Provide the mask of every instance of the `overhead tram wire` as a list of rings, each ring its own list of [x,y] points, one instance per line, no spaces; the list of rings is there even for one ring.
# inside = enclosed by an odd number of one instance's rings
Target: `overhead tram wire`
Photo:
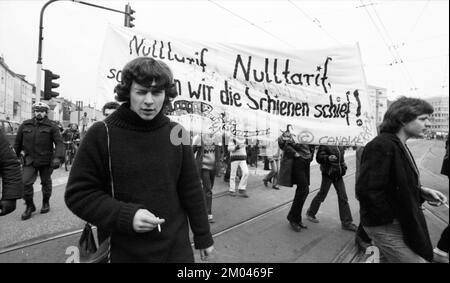
[[[431,0],[428,0],[423,7],[419,15],[409,32],[405,38],[405,43],[410,38],[414,30],[417,26],[425,11],[429,4]]]
[[[400,70],[402,71],[403,75],[406,79],[406,83],[409,84],[415,88],[413,89],[417,89],[414,82],[411,77],[402,64],[403,63],[404,63],[403,59],[397,51],[397,54],[392,51],[390,47],[391,46],[393,45],[393,41],[392,41],[386,28],[382,22],[376,10],[372,7],[374,10],[380,23],[384,29],[386,35],[383,35],[383,33],[378,26],[370,13],[367,8],[367,5],[362,2],[362,0],[359,1],[365,6],[363,6],[370,18],[373,24],[376,28],[378,33],[382,37],[383,41],[388,49],[389,53],[393,56],[394,60],[394,64],[400,64]],[[373,6],[373,4],[371,1],[370,5]],[[388,40],[385,39],[385,36],[386,36],[387,39]],[[390,43],[386,41],[391,41],[390,42]]]
[[[372,16],[368,10],[366,6],[368,6],[361,0],[360,1],[361,3],[363,8],[364,8],[370,20],[375,27],[378,33],[386,47],[391,56],[393,57],[395,63],[398,59],[396,58],[395,54],[393,54],[387,42],[380,29],[376,23]],[[406,83],[409,84],[408,79],[408,77],[403,73],[404,78]]]
[[[408,68],[407,68],[405,60],[403,60],[403,58],[400,53],[400,51],[396,48],[394,48],[394,52],[396,52],[397,56],[401,61],[401,63],[400,67],[403,67],[408,77],[412,83],[412,85],[416,90],[417,88],[411,75]],[[394,42],[390,36],[389,32],[384,24],[375,7],[372,4],[372,8],[379,21],[381,25],[384,30],[388,40],[391,42],[391,46],[395,45],[394,44]]]
[[[300,7],[290,0],[286,0],[299,11],[306,17],[310,20],[321,30],[331,38],[337,43],[341,45],[342,43],[337,39],[333,36],[320,25],[316,20],[319,20],[316,18],[314,18],[310,16],[302,9]],[[319,21],[320,23],[320,20]]]
[[[424,57],[413,58],[410,60],[403,61],[411,64],[417,63],[421,62],[434,60],[450,56],[447,54],[442,54],[440,55]],[[375,64],[365,64],[365,66],[373,67],[374,66],[392,66],[392,64],[390,63],[379,63]],[[447,63],[448,62],[444,63],[447,64]],[[444,67],[446,67],[445,65]]]
[[[233,15],[248,23],[253,26],[267,34],[276,39],[292,48],[296,48],[295,46],[286,41],[271,33],[263,28],[259,26],[247,19],[237,14],[223,6],[217,3],[212,0],[208,0],[208,1],[224,10]]]

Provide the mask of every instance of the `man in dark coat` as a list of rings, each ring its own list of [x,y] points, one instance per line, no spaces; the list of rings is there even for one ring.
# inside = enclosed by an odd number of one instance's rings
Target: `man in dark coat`
[[[81,144],[69,176],[65,196],[65,201],[69,209],[79,217],[98,227],[100,243],[110,234],[111,262],[193,262],[194,258],[189,236],[189,225],[193,234],[194,247],[200,251],[201,260],[205,260],[213,251],[213,241],[208,220],[204,196],[192,149],[188,132],[167,117],[162,109],[177,93],[171,70],[164,62],[148,57],[139,57],[129,62],[122,71],[121,83],[116,86],[117,100],[124,103],[102,122],[95,123],[88,131]],[[182,141],[178,140],[180,129],[182,134]],[[114,195],[112,192],[111,181],[114,186]]]
[[[332,183],[337,191],[339,212],[341,222],[343,230],[356,231],[357,227],[353,224],[353,220],[346,192],[345,184],[342,177],[346,174],[347,168],[344,157],[345,151],[345,147],[341,146],[330,146],[320,145],[316,157],[317,162],[320,164],[320,169],[322,173],[322,181],[320,189],[312,201],[307,213],[307,219],[314,223],[318,223],[319,221],[316,216],[321,204],[325,200]]]
[[[24,191],[23,196],[26,205],[26,209],[22,216],[22,221],[31,218],[32,214],[36,209],[33,200],[33,185],[36,180],[38,172],[41,180],[42,187],[43,201],[41,213],[47,213],[50,209],[49,201],[52,193],[52,184],[51,175],[54,169],[59,168],[64,155],[64,149],[60,131],[58,127],[47,118],[49,107],[46,103],[39,102],[33,105],[35,117],[29,120],[24,121],[22,125],[19,127],[14,146],[14,150],[19,158],[23,150],[24,156],[23,173]]]
[[[0,129],[0,176],[2,180],[2,190],[0,202],[0,216],[6,215],[14,211],[16,207],[16,200],[22,197],[23,186],[22,179],[22,174],[19,162],[11,146],[4,133]]]
[[[421,204],[426,201],[434,205],[439,205],[446,201],[446,197],[440,192],[421,186],[420,181],[419,170],[406,144],[409,138],[423,136],[429,116],[433,111],[432,105],[420,99],[402,97],[394,102],[387,111],[380,129],[381,134],[367,144],[362,155],[360,174],[356,186],[357,199],[360,203],[360,218],[364,229],[379,249],[383,260],[390,262],[424,262],[431,261],[433,257],[433,251],[424,215],[421,208]]]
[[[302,223],[302,212],[303,206],[309,193],[310,175],[310,164],[313,159],[315,148],[313,145],[303,144],[296,142],[294,138],[292,125],[288,124],[286,132],[285,132],[279,137],[278,142],[280,149],[283,150],[283,156],[281,161],[278,184],[280,185],[289,187],[296,183],[297,186],[293,202],[287,217],[291,227],[294,231],[298,232],[308,227]]]

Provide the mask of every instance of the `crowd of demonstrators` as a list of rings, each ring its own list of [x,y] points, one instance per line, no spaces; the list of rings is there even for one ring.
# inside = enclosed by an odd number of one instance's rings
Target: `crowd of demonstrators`
[[[382,261],[391,262],[427,262],[433,260],[433,250],[424,215],[421,206],[425,200],[434,205],[439,205],[446,201],[446,197],[442,193],[422,186],[420,182],[420,173],[406,142],[410,138],[423,136],[429,117],[433,112],[432,106],[426,101],[420,99],[403,97],[392,103],[385,114],[380,129],[380,134],[366,145],[362,154],[360,172],[356,187],[356,194],[360,204],[360,218],[364,229],[372,240],[375,246],[379,248]]]
[[[315,147],[312,145],[298,143],[294,138],[293,129],[292,125],[288,124],[285,132],[279,137],[278,142],[280,149],[283,150],[283,155],[280,164],[280,169],[278,177],[278,184],[284,186],[290,187],[294,184],[297,186],[293,202],[289,212],[287,218],[293,230],[297,232],[307,228],[302,221],[302,208],[309,193],[310,177],[310,164],[313,158]]]
[[[214,143],[213,135],[209,134],[203,134],[195,136],[193,143],[193,150],[195,157],[196,161],[196,165],[200,176],[205,198],[207,211],[208,215],[208,219],[209,223],[214,223],[214,220],[212,212],[212,192],[216,175],[216,171],[220,169],[221,151],[220,145]]]
[[[23,155],[23,181],[24,185],[23,198],[25,200],[26,208],[25,212],[21,215],[22,221],[31,218],[32,214],[36,209],[33,200],[33,193],[34,195],[33,185],[37,178],[38,172],[41,180],[43,200],[42,203],[41,213],[47,213],[50,209],[50,199],[52,192],[52,181],[51,177],[53,170],[59,168],[64,156],[63,144],[59,128],[47,118],[49,106],[41,101],[33,105],[33,109],[35,116],[34,118],[24,121],[19,128],[15,139],[14,148],[16,154],[19,158]]]
[[[230,168],[229,195],[232,196],[236,196],[236,195],[247,198],[249,197],[246,191],[247,183],[249,174],[249,170],[247,164],[247,155],[246,150],[245,139],[240,137],[230,138],[228,146],[228,150],[230,154]],[[237,171],[240,167],[242,175],[239,182],[238,187],[238,194],[236,194],[236,181]]]
[[[347,168],[344,157],[345,153],[345,147],[341,146],[328,146],[320,145],[316,155],[316,160],[320,165],[322,180],[319,192],[316,195],[312,201],[308,210],[307,211],[307,217],[311,222],[318,223],[319,221],[316,216],[321,204],[325,200],[332,183],[337,193],[338,200],[339,214],[343,230],[357,231],[357,226],[353,222],[353,220],[346,192],[345,184],[343,178],[346,174]]]
[[[0,203],[0,217],[12,213],[16,208],[16,200],[22,198],[23,187],[22,174],[20,163],[17,158],[15,153],[8,140],[5,134],[0,130],[0,176],[2,180],[2,187]]]
[[[84,220],[97,226],[100,243],[110,235],[110,262],[194,262],[194,257],[189,238],[189,224],[193,232],[195,248],[200,250],[202,260],[208,259],[213,250],[213,241],[208,220],[204,196],[191,144],[177,144],[171,140],[171,132],[175,127],[180,128],[179,124],[172,122],[161,110],[169,100],[177,95],[171,70],[164,62],[148,57],[139,57],[127,63],[122,71],[121,83],[116,86],[117,100],[124,103],[103,122],[97,122],[90,128],[80,146],[68,180],[65,196],[66,204],[73,213]]]

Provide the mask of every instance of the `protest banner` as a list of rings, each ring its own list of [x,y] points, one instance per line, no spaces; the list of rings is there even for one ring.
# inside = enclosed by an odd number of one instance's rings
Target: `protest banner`
[[[374,114],[370,105],[358,44],[315,50],[297,50],[291,49],[273,50],[247,45],[191,40],[150,32],[142,32],[122,27],[110,25],[107,31],[99,67],[98,94],[106,102],[114,99],[114,87],[120,82],[121,70],[128,61],[139,56],[145,56],[164,61],[173,71],[178,95],[174,100],[168,114],[170,118],[180,123],[189,131],[215,133],[261,140],[275,140],[290,123],[293,127],[296,138],[299,142],[311,144],[344,145],[348,146],[355,145],[363,146],[376,135]]]

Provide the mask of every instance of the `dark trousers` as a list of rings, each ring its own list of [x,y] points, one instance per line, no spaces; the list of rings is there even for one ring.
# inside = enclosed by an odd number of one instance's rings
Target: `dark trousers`
[[[356,232],[356,236],[360,238],[362,240],[367,243],[371,243],[371,238],[368,236],[363,227],[360,223]]]
[[[225,170],[224,181],[227,182],[228,182],[230,178],[231,166],[230,158],[228,157],[225,162],[226,166],[226,172]]]
[[[327,175],[322,174],[322,181],[321,186],[319,191],[312,201],[310,207],[307,211],[308,215],[315,216],[320,207],[321,203],[325,200],[332,183],[335,188],[337,193],[338,198],[339,212],[341,223],[345,225],[351,224],[353,221],[349,205],[344,182],[342,177],[335,180],[330,179]]]
[[[32,200],[34,192],[33,187],[34,182],[36,181],[38,172],[41,180],[43,199],[49,199],[51,195],[52,191],[52,184],[51,175],[53,171],[53,168],[49,166],[34,167],[32,166],[23,166],[23,181],[24,185],[23,198],[26,202]]]
[[[270,163],[268,158],[266,157],[268,156],[264,156],[264,170],[270,170],[270,166],[269,162]]]
[[[307,197],[309,193],[310,175],[310,162],[301,158],[295,158],[293,162],[292,175],[292,182],[297,185],[297,186],[293,202],[291,208],[287,217],[288,220],[297,223],[302,223],[302,212],[303,206]]]
[[[208,214],[212,214],[212,189],[214,185],[215,175],[215,170],[211,170],[203,169],[201,171],[201,175],[202,185],[204,193],[206,203],[207,211]]]
[[[448,225],[444,230],[439,241],[437,245],[437,248],[440,249],[440,250],[448,253],[449,251],[449,238]]]

